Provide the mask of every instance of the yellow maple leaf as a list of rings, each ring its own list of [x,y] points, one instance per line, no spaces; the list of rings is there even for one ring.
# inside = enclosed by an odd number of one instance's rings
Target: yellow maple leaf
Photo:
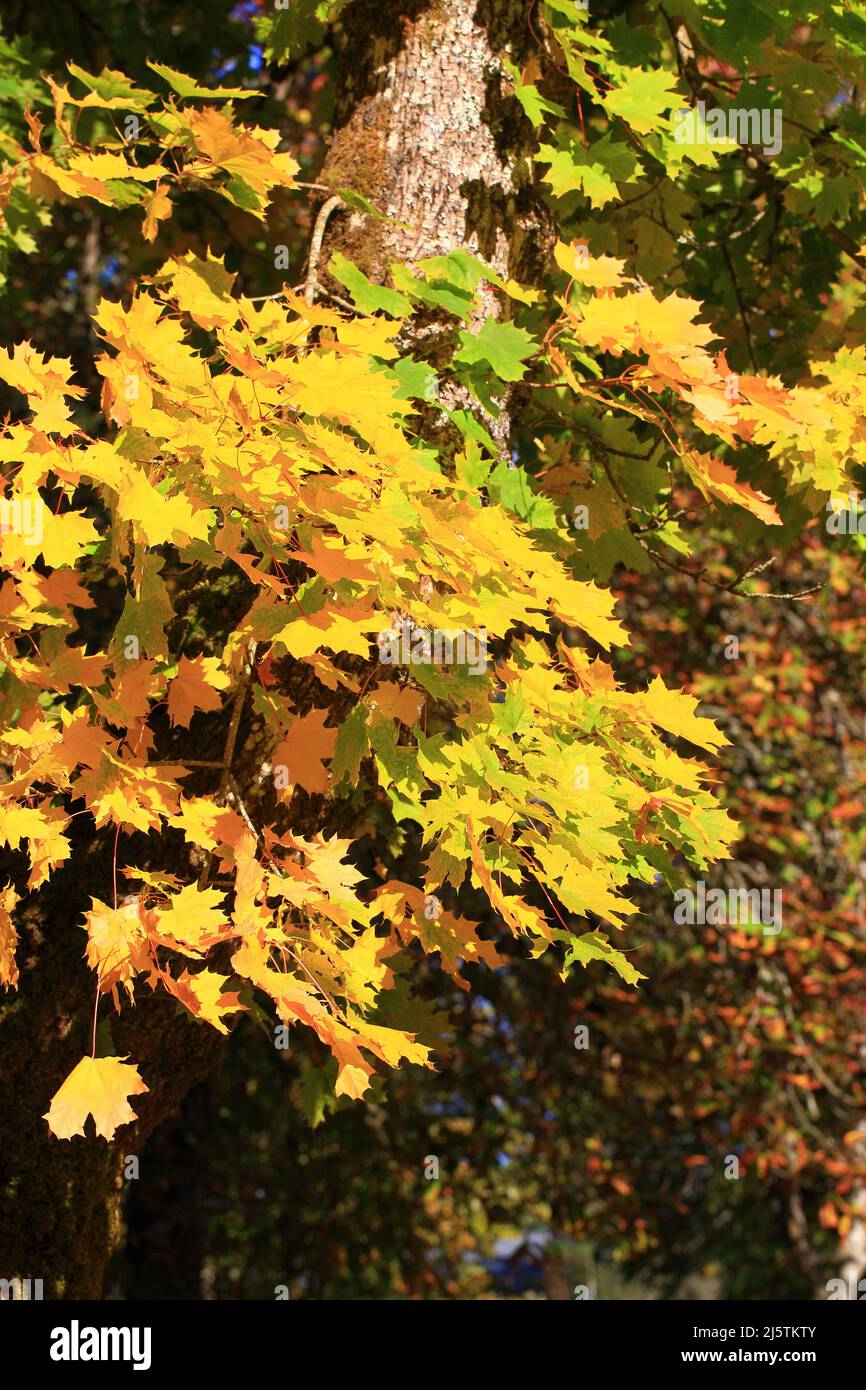
[[[653,723],[670,733],[681,736],[698,746],[712,752],[729,743],[729,738],[708,718],[697,718],[695,711],[699,703],[697,699],[678,689],[668,689],[660,676],[656,676],[644,693],[625,695],[618,691],[618,698],[646,712]]]
[[[348,949],[337,948],[330,952],[331,957],[342,973],[344,990],[347,998],[361,1008],[372,1007],[379,991],[384,987],[387,975],[387,969],[380,957],[388,942],[377,935],[375,928],[370,927],[361,933]],[[327,943],[322,942],[323,948],[327,949]]]
[[[88,965],[96,971],[101,989],[115,991],[118,983],[123,984],[131,997],[133,991],[131,982],[135,975],[148,967],[152,958],[147,945],[139,900],[133,898],[115,910],[94,897],[92,901],[92,908],[85,913],[85,922],[88,934],[86,953]]]
[[[33,415],[33,424],[43,432],[71,433],[70,412],[63,397],[80,397],[85,394],[84,388],[69,385],[72,368],[71,360],[42,356],[28,343],[20,343],[10,349],[0,348],[0,378],[26,395]]]
[[[334,836],[330,840],[318,835],[310,840],[295,836],[304,853],[307,868],[324,890],[333,898],[338,898],[352,892],[355,887],[364,877],[345,857],[353,841]]]
[[[52,807],[47,797],[41,804],[31,807],[8,803],[0,809],[0,843],[5,843],[12,849],[19,849],[22,839],[27,839],[32,871],[27,886],[36,889],[48,878],[51,868],[71,856],[71,848],[68,840],[62,833],[69,819],[60,807]]]
[[[168,278],[172,296],[201,327],[208,329],[233,325],[238,318],[239,302],[230,297],[236,276],[225,268],[223,261],[207,252],[204,261],[190,251],[184,258],[168,260],[158,273],[158,279]]]
[[[396,396],[397,387],[382,372],[374,370],[367,359],[354,355],[338,355],[332,352],[313,355],[287,365],[292,398],[301,412],[313,417],[321,416],[338,420],[350,425],[376,449],[381,443],[384,451],[406,452],[406,442],[401,432],[395,428],[389,417],[409,413],[410,405]]]
[[[341,321],[338,331],[338,341],[340,348],[346,348],[365,354],[387,360],[391,360],[399,355],[399,351],[392,340],[402,330],[402,324],[398,321],[394,322],[378,317],[366,319],[359,318]]]
[[[245,184],[259,200],[264,200],[270,189],[277,185],[292,187],[299,164],[287,153],[276,153],[276,147],[281,137],[278,129],[268,130],[257,127],[236,127],[228,117],[213,107],[200,111],[187,111],[185,117],[199,150],[206,160],[189,167],[201,176],[207,176],[209,164],[212,169],[222,169]]]
[[[220,806],[209,797],[183,799],[178,815],[172,818],[171,824],[182,830],[189,841],[214,852],[220,844],[234,846],[246,832],[246,827],[241,817],[229,808]]]
[[[118,495],[118,512],[122,518],[132,521],[149,546],[157,546],[174,540],[183,543],[191,539],[207,540],[212,514],[206,510],[195,511],[186,495],[164,496],[151,484],[142,470],[128,466],[125,483]]]
[[[548,582],[552,611],[564,622],[571,626],[580,627],[606,650],[615,645],[628,645],[628,633],[614,617],[614,600],[611,594],[591,583],[572,579],[563,572],[562,576]]]
[[[335,1088],[335,1095],[345,1095],[352,1099],[360,1099],[369,1087],[369,1079],[374,1069],[365,1059],[359,1048],[359,1037],[337,1019],[329,1018],[326,1026],[316,1030],[330,1048],[338,1064],[338,1072]]]
[[[186,970],[176,979],[166,976],[162,977],[168,991],[196,1016],[209,1023],[223,1034],[228,1034],[229,1030],[224,1021],[225,1015],[237,1011],[241,1006],[236,993],[226,993],[225,986],[229,980],[228,976],[221,976],[210,970],[204,969],[192,974]]]
[[[110,1141],[119,1127],[138,1118],[128,1102],[130,1096],[147,1092],[148,1088],[141,1078],[137,1066],[120,1057],[89,1058],[83,1057],[52,1098],[49,1110],[44,1116],[52,1133],[59,1139],[70,1139],[75,1135],[83,1135],[86,1118],[92,1114],[97,1134]]]
[[[162,817],[174,815],[178,808],[179,789],[174,779],[181,769],[170,766],[151,767],[146,764],[120,760],[104,749],[94,767],[86,770],[77,780],[76,789],[87,801],[98,827],[110,819],[116,824],[144,831],[161,826]]]
[[[528,906],[519,898],[510,897],[503,892],[484,860],[481,848],[475,834],[471,818],[467,817],[466,828],[470,847],[472,864],[477,879],[487,894],[492,906],[499,912],[515,936],[525,933],[549,937],[549,929],[542,914],[535,908]]]
[[[113,366],[119,373],[118,391],[135,406],[136,397],[146,402],[148,377],[155,373],[175,391],[197,391],[211,393],[209,372],[203,359],[193,351],[185,340],[183,324],[175,317],[170,317],[162,304],[149,295],[138,292],[127,309],[119,302],[102,299],[92,319],[108,343],[122,354],[118,359],[99,358],[97,364],[101,374],[106,375]]]
[[[74,567],[86,547],[99,539],[99,533],[91,520],[80,512],[72,510],[56,515],[46,508],[44,512],[44,525],[41,552],[46,563],[53,568]]]
[[[686,450],[681,457],[689,474],[706,497],[713,496],[724,502],[740,505],[767,524],[781,526],[781,519],[775,506],[765,494],[755,490],[738,478],[734,469],[716,456]]]
[[[223,910],[224,895],[214,888],[199,889],[195,883],[186,886],[170,898],[168,907],[159,909],[156,930],[161,938],[168,938],[183,951],[197,954],[222,937],[229,924]]]
[[[148,182],[152,181],[165,173],[163,166],[158,163],[145,166],[137,166],[130,164],[124,154],[117,152],[102,151],[97,153],[84,152],[71,156],[68,162],[70,169],[100,181],[127,178]]]
[[[147,196],[144,201],[145,216],[142,228],[142,233],[146,241],[152,242],[157,234],[159,222],[166,219],[171,215],[172,204],[165,184],[157,184],[152,193]]]
[[[333,652],[347,652],[365,658],[369,656],[372,636],[388,624],[382,614],[378,616],[365,607],[356,605],[350,609],[328,609],[308,617],[297,617],[274,635],[274,643],[280,642],[290,654],[298,659],[304,659],[323,647]]]
[[[390,1066],[396,1067],[402,1059],[412,1064],[430,1066],[430,1048],[415,1041],[415,1036],[398,1029],[385,1027],[352,1018],[359,1030],[359,1041],[362,1046],[370,1049]]]
[[[605,255],[594,257],[589,255],[586,245],[575,242],[568,245],[559,241],[553,251],[557,264],[574,280],[584,285],[598,289],[611,289],[624,284],[625,260]]]
[[[17,932],[11,916],[12,911],[18,902],[18,896],[10,884],[0,891],[0,984],[7,988],[13,988],[17,985],[19,974],[15,959],[15,951],[18,940]]]

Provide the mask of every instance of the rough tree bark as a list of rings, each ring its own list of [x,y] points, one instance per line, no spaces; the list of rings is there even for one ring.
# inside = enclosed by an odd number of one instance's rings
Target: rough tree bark
[[[380,281],[392,260],[417,260],[463,247],[484,257],[502,274],[533,282],[548,258],[552,239],[535,198],[526,157],[532,143],[532,130],[502,79],[502,54],[521,64],[534,47],[525,0],[352,0],[341,17],[344,38],[335,133],[322,177],[331,188],[356,188],[393,220],[381,221],[343,210],[331,219],[321,262],[323,277],[329,251],[337,247]],[[112,1016],[112,1051],[135,1056],[150,1092],[136,1099],[139,1122],[122,1131],[116,1144],[85,1137],[61,1142],[49,1136],[43,1116],[57,1087],[89,1047],[95,979],[84,966],[81,921],[93,895],[112,902],[114,835],[88,831],[89,817],[73,820],[74,857],[27,906],[21,925],[20,989],[0,999],[0,1054],[3,1058],[0,1121],[0,1277],[41,1278],[48,1298],[99,1298],[106,1262],[120,1238],[123,1155],[140,1154],[149,1134],[176,1110],[188,1090],[218,1062],[224,1041],[214,1031],[183,1016],[168,997],[143,991],[135,1007],[113,1017],[110,1002],[101,1001],[100,1017]],[[345,814],[303,795],[290,809],[296,830],[352,833]],[[406,348],[433,361],[455,323],[421,313],[410,328]],[[286,671],[284,691],[296,707],[333,704],[335,696],[298,668]],[[256,747],[256,728],[246,713],[237,748],[250,776],[238,778],[256,805],[256,774],[266,753]],[[184,851],[166,844],[156,847],[161,867],[190,875]],[[145,848],[123,836],[124,863],[143,865]],[[510,402],[490,428],[502,447],[507,444]],[[213,750],[197,744],[190,756],[205,759],[221,752],[219,723]],[[481,314],[500,314],[500,298],[490,294]],[[166,737],[164,756],[182,759],[183,749]],[[21,865],[10,856],[6,876],[20,883]],[[428,420],[428,437],[443,433],[443,417]],[[187,784],[187,791],[212,792],[214,786]]]
[[[464,247],[484,256],[501,274],[536,263],[545,255],[535,240],[539,214],[526,161],[532,131],[502,79],[504,52],[520,62],[535,43],[528,27],[528,6],[520,0],[354,0],[343,13],[344,46],[334,136],[322,177],[332,187],[347,186],[367,195],[393,221],[372,223],[361,214],[353,214],[341,239],[347,255],[353,248],[368,273],[383,273],[390,260],[410,261]]]
[[[320,179],[331,188],[350,187],[368,197],[388,221],[345,210],[332,217],[324,243],[322,266],[337,249],[380,282],[393,261],[411,263],[462,248],[480,256],[502,276],[536,283],[549,260],[554,240],[549,219],[537,194],[528,157],[535,143],[532,130],[504,77],[503,56],[521,65],[537,47],[524,0],[352,0],[341,16],[344,37],[334,135]],[[454,320],[442,312],[416,313],[400,341],[403,349],[440,367],[453,346]],[[519,393],[507,392],[501,400],[501,414],[492,419],[462,388],[446,380],[440,397],[445,405],[472,409],[505,452]],[[447,450],[449,434],[443,414],[428,411],[422,433]],[[502,315],[502,296],[488,288],[481,293],[476,321]]]

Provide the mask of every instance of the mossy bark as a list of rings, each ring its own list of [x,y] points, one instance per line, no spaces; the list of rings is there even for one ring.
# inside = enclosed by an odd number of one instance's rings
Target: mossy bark
[[[340,17],[344,40],[334,134],[321,178],[330,189],[350,188],[367,196],[386,221],[347,208],[332,217],[324,240],[320,278],[326,289],[341,290],[327,275],[328,256],[337,249],[377,282],[386,281],[391,262],[411,263],[462,248],[480,256],[502,276],[531,284],[540,278],[551,256],[554,239],[551,220],[537,192],[530,157],[536,145],[534,132],[518,103],[502,61],[506,57],[520,65],[538,46],[529,24],[529,5],[519,0],[354,0]],[[520,391],[504,389],[496,415],[483,410],[447,373],[456,322],[444,312],[417,313],[400,338],[401,348],[445,371],[439,397],[445,406],[473,410],[506,456]],[[462,443],[441,412],[427,410],[421,432],[445,453]],[[507,300],[490,286],[482,289],[472,328],[507,311]]]
[[[486,5],[478,0],[353,0],[341,16],[344,35],[335,133],[321,178],[332,188],[349,187],[367,196],[391,221],[373,221],[362,214],[349,214],[339,233],[343,253],[353,254],[368,274],[383,276],[390,260],[412,261],[464,247],[481,255],[500,273],[531,277],[545,262],[550,247],[537,237],[543,220],[527,158],[534,143],[533,133],[504,77],[503,56],[520,62],[533,47],[527,7],[521,0],[502,0]]]

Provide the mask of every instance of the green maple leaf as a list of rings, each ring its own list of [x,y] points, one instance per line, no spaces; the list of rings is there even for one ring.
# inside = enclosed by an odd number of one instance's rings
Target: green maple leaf
[[[282,63],[301,53],[311,45],[320,41],[327,25],[338,15],[347,0],[291,0],[288,8],[281,11],[273,17],[260,18],[256,24],[256,36],[265,43],[266,56],[269,61]]]
[[[132,81],[122,72],[106,68],[98,75],[90,73],[74,63],[68,63],[68,69],[72,76],[76,77],[93,93],[108,104],[121,101],[133,109],[144,109],[154,101],[153,93],[136,87]]]
[[[769,3],[765,0],[712,0],[707,6],[688,5],[693,14],[683,16],[684,20],[695,24],[695,31],[711,46],[714,54],[737,65],[748,62],[752,54],[759,51],[766,41],[775,37],[777,43],[783,43],[793,27],[795,10]],[[839,7],[840,14],[847,7]]]
[[[676,75],[664,69],[648,71],[638,68],[622,68],[617,74],[623,84],[602,98],[602,103],[609,114],[621,118],[638,133],[648,134],[661,124],[661,114],[675,105],[682,105],[682,99],[676,91]]]
[[[478,332],[460,331],[461,348],[455,356],[455,361],[467,366],[486,364],[501,381],[520,381],[526,373],[525,359],[529,357],[536,347],[535,341],[529,333],[511,323],[501,323],[489,317]]]
[[[245,99],[256,95],[256,91],[237,88],[210,87],[201,85],[185,74],[166,65],[148,60],[146,65],[155,72],[177,93],[185,99],[196,98],[208,99],[221,98],[226,100],[235,99]]]
[[[536,157],[538,162],[550,164],[550,169],[542,181],[549,184],[558,198],[573,192],[583,192],[589,199],[593,208],[601,208],[619,196],[618,183],[632,180],[637,166],[635,157],[623,143],[613,143],[608,135],[586,148],[570,135],[560,146],[542,145]]]
[[[390,268],[392,281],[399,289],[412,298],[444,309],[467,321],[471,318],[473,306],[472,295],[464,289],[443,283],[429,284],[415,275],[405,266],[399,263],[393,263]]]
[[[399,383],[398,395],[403,399],[415,399],[429,401],[436,400],[438,391],[438,379],[434,370],[425,362],[407,356],[389,364],[389,370]]]
[[[339,729],[330,769],[335,786],[345,775],[353,785],[357,782],[361,761],[371,751],[367,730],[367,709],[360,703],[351,712]]]
[[[802,215],[812,214],[820,223],[847,218],[856,199],[860,185],[858,179],[852,175],[840,175],[830,179],[820,169],[812,169],[805,172],[791,184],[785,195],[786,204],[794,211]]]
[[[520,69],[507,59],[503,59],[503,65],[514,83],[516,97],[528,119],[536,129],[543,124],[547,113],[564,118],[568,115],[562,106],[545,98],[536,86],[530,83],[524,83],[521,78]]]
[[[568,947],[563,963],[562,978],[565,978],[572,965],[579,961],[585,968],[590,961],[600,960],[611,966],[627,984],[636,984],[646,977],[639,972],[622,952],[612,947],[605,937],[599,933],[587,933],[577,938],[567,937],[564,932],[556,931],[555,935],[560,939],[568,941]]]
[[[447,1057],[454,1037],[454,1029],[448,1014],[439,1008],[435,1000],[427,1000],[411,993],[410,984],[410,968],[407,962],[395,958],[390,967],[396,978],[393,988],[381,992],[377,999],[375,1021],[386,1027],[396,1028],[412,1034],[420,1042],[434,1049],[440,1057]]]
[[[159,554],[149,553],[144,558],[139,598],[128,593],[112,644],[123,652],[126,637],[134,637],[138,641],[140,652],[152,658],[166,657],[168,649],[165,627],[175,616],[165,583],[160,574],[164,560]]]
[[[330,1059],[322,1066],[313,1065],[305,1059],[303,1063],[298,1096],[300,1107],[311,1128],[315,1129],[324,1120],[326,1112],[332,1112],[336,1107],[334,1092],[337,1070],[336,1062]]]
[[[331,257],[328,268],[330,272],[349,292],[353,301],[362,314],[372,314],[380,310],[395,318],[404,318],[412,312],[412,306],[408,297],[396,290],[375,284],[355,265],[339,252]]]

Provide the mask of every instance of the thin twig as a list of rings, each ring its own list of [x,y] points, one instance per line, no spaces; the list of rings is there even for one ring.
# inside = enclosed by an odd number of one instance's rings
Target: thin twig
[[[242,712],[254,665],[257,646],[257,641],[250,641],[244,659],[243,666],[235,696],[224,752],[223,765],[223,773],[220,790],[220,794],[223,799],[228,788],[234,751]]]
[[[257,647],[257,641],[250,641],[244,657],[243,666],[236,690],[223,754],[221,783],[217,796],[219,803],[224,805],[231,780],[231,767],[242,713],[254,666]],[[207,884],[214,855],[210,851],[200,874],[198,886],[202,890]]]
[[[258,842],[260,835],[247,811],[244,803],[234,775],[230,773],[228,798],[236,805],[239,812],[247,827]]]
[[[746,339],[751,364],[755,375],[759,375],[759,371],[748,313],[741,292],[739,284],[726,241],[722,240],[720,244],[720,250],[730,276],[733,285],[740,316]]]
[[[304,298],[307,304],[313,304],[316,295],[318,267],[323,239],[328,220],[333,212],[339,208],[345,206],[343,199],[337,194],[327,199],[320,209],[315,223],[311,240],[307,274],[304,293]]]

